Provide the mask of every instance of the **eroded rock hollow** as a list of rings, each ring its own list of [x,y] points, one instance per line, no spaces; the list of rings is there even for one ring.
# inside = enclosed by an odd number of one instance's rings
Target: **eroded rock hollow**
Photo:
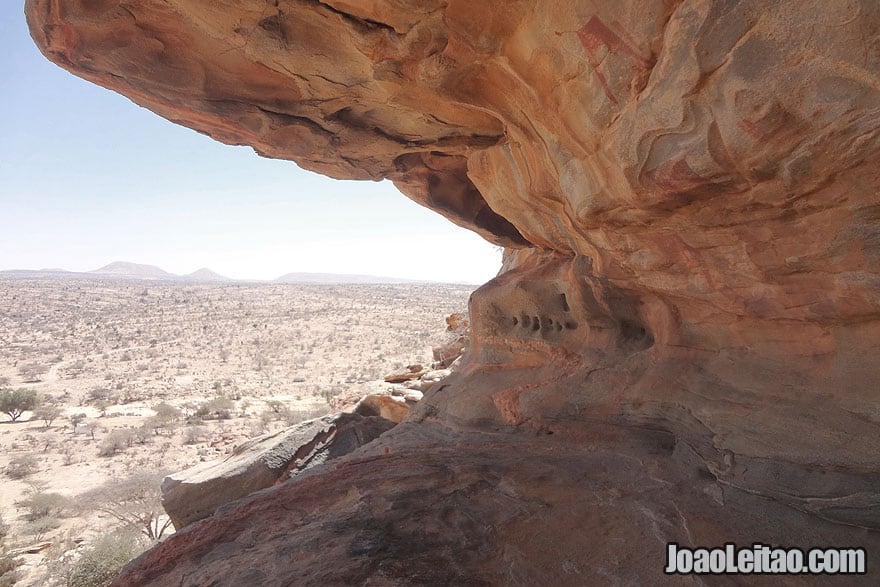
[[[26,10],[33,37],[48,59],[179,124],[337,178],[393,181],[405,195],[506,249],[503,271],[471,297],[472,343],[461,370],[432,389],[410,419],[354,454],[311,470],[293,482],[258,493],[175,535],[128,566],[118,585],[455,584],[580,585],[690,582],[663,574],[667,542],[692,545],[864,546],[870,574],[848,579],[876,584],[880,552],[880,99],[880,5],[875,0],[767,1],[657,0],[653,1],[271,0],[27,0]],[[728,576],[715,581],[752,583],[755,578]]]

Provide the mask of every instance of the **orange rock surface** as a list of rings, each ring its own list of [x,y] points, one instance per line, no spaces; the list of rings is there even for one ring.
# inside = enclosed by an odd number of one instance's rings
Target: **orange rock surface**
[[[880,8],[874,0],[600,2],[432,0],[122,1],[28,0],[25,6],[33,37],[47,57],[76,74],[124,94],[155,113],[227,143],[251,145],[258,151],[337,178],[391,179],[405,195],[506,248],[503,273],[473,294],[470,311],[471,347],[457,373],[432,388],[407,422],[367,448],[187,529],[130,565],[118,585],[208,584],[237,577],[239,584],[551,584],[654,583],[662,579],[666,542],[697,546],[760,542],[793,546],[865,546],[875,574],[850,579],[876,585],[880,545],[880,106]]]

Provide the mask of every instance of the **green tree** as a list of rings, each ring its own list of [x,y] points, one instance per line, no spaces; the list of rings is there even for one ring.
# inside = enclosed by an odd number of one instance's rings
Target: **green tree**
[[[265,400],[265,405],[272,410],[275,414],[281,415],[283,411],[284,405],[281,401],[277,400]]]
[[[38,396],[36,391],[22,388],[16,389],[8,389],[0,390],[0,410],[8,415],[14,423],[24,411],[33,410],[38,404]]]

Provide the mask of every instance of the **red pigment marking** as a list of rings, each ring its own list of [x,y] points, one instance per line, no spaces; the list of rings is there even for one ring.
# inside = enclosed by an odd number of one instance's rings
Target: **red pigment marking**
[[[759,140],[764,139],[764,134],[760,131],[755,123],[749,120],[743,119],[736,125],[753,138]]]
[[[612,29],[618,32],[619,36],[623,38],[623,50],[646,69],[650,68],[650,64],[648,60],[642,57],[634,47],[638,47],[638,43],[620,23],[621,22],[614,20],[611,24]],[[612,36],[615,32],[611,32]]]
[[[672,191],[681,191],[691,189],[706,183],[706,179],[694,171],[688,164],[684,157],[680,157],[666,162],[654,169],[647,172],[647,177],[657,185],[665,189]]]
[[[678,236],[673,234],[660,234],[651,239],[654,245],[664,254],[666,258],[677,263],[683,263],[686,268],[693,269],[701,266],[699,255]]]
[[[581,42],[587,53],[589,62],[601,84],[607,97],[615,104],[620,104],[611,91],[603,74],[599,69],[601,63],[599,49],[603,44],[610,53],[616,54],[623,53],[631,57],[643,68],[647,68],[648,63],[628,44],[613,31],[605,25],[603,21],[594,15],[577,33]]]

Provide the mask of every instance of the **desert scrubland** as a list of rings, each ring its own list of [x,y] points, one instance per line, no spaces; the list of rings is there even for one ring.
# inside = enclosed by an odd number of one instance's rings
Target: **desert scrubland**
[[[444,316],[465,310],[472,286],[437,284],[377,285],[163,284],[152,282],[70,279],[4,279],[0,281],[0,389],[33,391],[40,403],[13,421],[10,414],[0,414],[0,507],[5,535],[4,548],[23,564],[16,571],[20,584],[87,584],[77,573],[74,549],[82,550],[121,528],[127,537],[114,536],[102,556],[124,558],[133,554],[120,545],[145,546],[172,531],[158,505],[158,486],[163,474],[226,455],[245,439],[327,413],[334,396],[374,387],[383,376],[416,363],[430,365],[432,347],[447,341]]]

